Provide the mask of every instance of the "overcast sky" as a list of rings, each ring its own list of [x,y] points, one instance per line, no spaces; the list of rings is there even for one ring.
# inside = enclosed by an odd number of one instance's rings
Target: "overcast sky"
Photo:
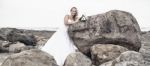
[[[57,27],[61,25],[62,22],[63,24],[63,19],[66,14],[69,14],[69,11],[71,7],[76,6],[78,9],[80,14],[92,15],[106,12],[110,10],[115,9],[127,11],[133,14],[136,18],[141,28],[150,26],[150,0],[0,0],[0,27]]]

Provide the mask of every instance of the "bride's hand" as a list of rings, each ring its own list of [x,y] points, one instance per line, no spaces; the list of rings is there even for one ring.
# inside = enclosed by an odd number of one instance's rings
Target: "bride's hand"
[[[79,22],[79,18],[75,21],[73,22],[75,23]]]

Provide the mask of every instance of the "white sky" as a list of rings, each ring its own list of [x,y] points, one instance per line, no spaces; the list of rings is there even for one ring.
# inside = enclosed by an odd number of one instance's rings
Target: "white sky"
[[[141,28],[142,27],[150,27],[150,0],[0,0],[0,27],[56,27],[60,26],[61,22],[62,24],[63,22],[64,15],[68,14],[70,9],[72,6],[76,6],[78,9],[80,14],[92,15],[106,12],[107,11],[114,9],[123,10],[130,12],[135,16]]]

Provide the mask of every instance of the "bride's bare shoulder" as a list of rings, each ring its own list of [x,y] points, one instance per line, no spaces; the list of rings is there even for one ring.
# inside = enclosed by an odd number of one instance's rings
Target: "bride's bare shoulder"
[[[65,15],[64,20],[67,21],[70,19],[70,15],[66,14],[68,15]]]
[[[68,13],[67,15],[66,13],[65,17],[69,17]]]
[[[67,20],[69,19],[69,15],[65,15],[64,19]]]

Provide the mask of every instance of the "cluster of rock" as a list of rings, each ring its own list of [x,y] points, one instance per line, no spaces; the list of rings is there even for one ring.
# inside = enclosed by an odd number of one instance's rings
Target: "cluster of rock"
[[[54,32],[55,31],[46,31],[30,30],[21,29],[11,28],[1,28],[0,31],[0,64],[2,64],[2,63],[9,55],[21,52],[27,50],[33,49],[37,49],[39,48],[46,43],[46,42]]]
[[[63,66],[149,66],[150,64],[150,41],[149,43],[150,37],[150,32],[141,32],[140,28],[135,18],[129,13],[124,11],[116,10],[111,10],[111,11],[101,14],[94,15],[90,16],[87,17],[87,21],[85,22],[79,22],[75,24],[69,26],[68,31],[68,33],[70,37],[73,41],[75,45],[79,50],[78,52],[72,53],[68,55]],[[3,62],[2,66],[58,66],[54,58],[50,55],[38,49],[30,49],[32,50],[27,50],[10,56]],[[33,43],[33,44],[26,44],[29,45],[34,45],[34,43],[34,42],[29,42],[28,40],[29,43]],[[19,33],[14,33],[17,34]],[[17,40],[12,40],[15,41]]]
[[[143,66],[144,64],[144,60],[142,54],[139,53],[139,51],[141,47],[141,31],[139,26],[135,18],[130,13],[123,11],[117,10],[114,10],[101,14],[90,16],[87,17],[87,21],[85,22],[80,22],[70,26],[68,30],[70,37],[74,42],[74,44],[78,47],[79,51],[80,51],[89,58],[91,59],[92,63],[91,65],[100,66],[131,66],[129,65],[138,66]],[[74,66],[76,65],[71,65]]]
[[[39,36],[41,35],[36,35],[32,33],[30,33],[31,31],[29,33],[29,29],[27,32],[27,30],[12,28],[1,28],[0,31],[0,44],[1,42],[0,47],[0,51],[1,53],[4,52],[2,53],[7,52],[11,53],[9,52],[16,53],[20,52],[24,50],[30,50],[28,49],[38,48],[39,44],[44,44],[50,36],[49,34],[49,37],[47,39],[43,37]]]

